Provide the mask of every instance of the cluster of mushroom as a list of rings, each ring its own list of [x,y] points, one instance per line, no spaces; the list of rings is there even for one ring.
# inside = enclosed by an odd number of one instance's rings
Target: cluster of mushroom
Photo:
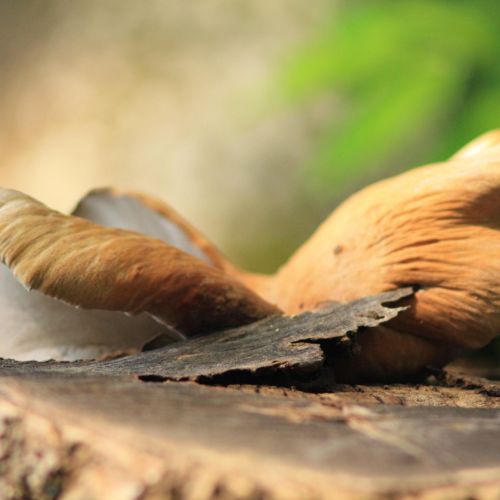
[[[156,334],[179,339],[252,322],[276,313],[291,315],[315,308],[327,301],[348,301],[411,284],[417,290],[409,308],[387,324],[361,332],[358,337],[361,349],[358,355],[337,360],[334,369],[338,381],[396,380],[415,374],[428,365],[442,366],[464,349],[482,347],[500,333],[500,130],[482,136],[444,163],[417,168],[364,189],[342,203],[303,246],[273,276],[255,275],[236,268],[201,234],[163,202],[141,194],[104,190],[93,191],[84,198],[70,216],[58,213],[20,192],[0,189],[0,255],[4,264],[0,276],[0,306],[2,313],[0,356],[21,359],[64,359],[93,358],[119,351],[136,350]]]

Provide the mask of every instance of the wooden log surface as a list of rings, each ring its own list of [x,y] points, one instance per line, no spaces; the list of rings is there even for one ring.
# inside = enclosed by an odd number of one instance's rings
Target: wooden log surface
[[[298,329],[278,317],[255,326],[214,335],[213,352],[221,352],[214,362],[208,344],[195,338],[187,351],[186,343],[110,361],[66,363],[18,363],[7,359],[0,362],[0,499],[108,499],[119,500],[249,498],[256,499],[365,498],[500,499],[500,383],[437,372],[421,384],[381,386],[331,386],[328,393],[304,392],[292,387],[276,387],[294,379],[303,363],[309,375],[324,366],[325,354],[319,341],[340,341],[360,326],[388,319],[390,309],[382,305],[395,300],[385,296],[359,305],[358,312],[329,314],[310,317]],[[262,350],[258,358],[252,356],[252,347],[261,345],[258,333],[273,332],[281,339],[276,351]],[[286,373],[273,388],[262,384],[259,369],[275,375]],[[236,367],[251,375],[243,385],[226,374]],[[237,350],[220,348],[225,337],[240,343]],[[276,332],[276,321],[280,321],[285,331]],[[306,326],[317,319],[316,326],[311,330]]]
[[[294,390],[251,386],[225,388],[178,382],[146,383],[128,376],[117,377],[51,374],[3,375],[0,380],[0,419],[1,423],[0,488],[3,498],[133,499],[188,498],[498,498],[500,494],[500,407],[497,397],[489,396],[486,390],[447,386],[340,387],[338,393],[308,394]]]

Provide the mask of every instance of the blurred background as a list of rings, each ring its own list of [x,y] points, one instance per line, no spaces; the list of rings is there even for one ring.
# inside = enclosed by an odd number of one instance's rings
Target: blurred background
[[[345,195],[373,181],[419,164],[443,160],[476,135],[500,125],[500,16],[497,0],[350,1],[258,0],[195,0],[188,2],[158,0],[142,3],[129,0],[24,0],[1,0],[0,11],[0,184],[25,191],[57,209],[70,210],[80,196],[93,187],[111,185],[142,190],[164,198],[213,240],[237,264],[256,271],[274,271]]]
[[[326,212],[327,198],[317,201],[307,185],[311,175],[306,164],[315,149],[319,130],[329,126],[336,107],[327,108],[315,98],[307,103],[279,102],[272,96],[284,94],[293,76],[287,61],[325,29],[323,17],[333,15],[333,5],[319,1],[312,10],[303,0],[196,0],[188,2],[153,0],[145,4],[129,0],[38,0],[0,1],[0,184],[27,192],[57,209],[70,210],[80,196],[95,186],[112,185],[139,189],[164,198],[212,239],[234,260],[253,269],[272,270],[314,227],[319,214]]]

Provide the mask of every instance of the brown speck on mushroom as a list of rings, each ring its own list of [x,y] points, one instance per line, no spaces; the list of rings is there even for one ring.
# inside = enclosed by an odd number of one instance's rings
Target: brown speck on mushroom
[[[334,255],[338,255],[342,253],[344,249],[344,248],[341,244],[335,246],[333,251]]]

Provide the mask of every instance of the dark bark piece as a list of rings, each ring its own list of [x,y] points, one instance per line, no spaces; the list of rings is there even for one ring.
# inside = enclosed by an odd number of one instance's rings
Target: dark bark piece
[[[406,498],[497,498],[500,492],[500,408],[470,408],[392,405],[361,405],[335,395],[306,395],[297,391],[273,389],[270,394],[185,383],[143,384],[129,377],[87,376],[81,374],[56,372],[33,373],[27,365],[25,371],[0,376],[0,491],[5,499],[110,498],[121,500],[248,498]],[[398,394],[415,395],[425,387],[397,386]],[[377,387],[378,393],[390,400],[393,388]],[[491,398],[484,396],[478,407]]]
[[[232,383],[264,383],[289,386],[305,382],[320,380],[322,375],[329,375],[327,354],[330,344],[345,340],[360,328],[376,326],[393,318],[405,307],[397,306],[401,300],[410,297],[413,293],[410,287],[362,299],[346,304],[337,304],[315,312],[307,312],[294,317],[273,317],[248,325],[177,343],[152,351],[107,361],[68,363],[22,363],[6,360],[0,364],[0,373],[5,374],[16,372],[46,372],[83,373],[87,375],[133,375],[145,382],[157,382],[167,380],[193,380],[201,382],[225,385]]]

